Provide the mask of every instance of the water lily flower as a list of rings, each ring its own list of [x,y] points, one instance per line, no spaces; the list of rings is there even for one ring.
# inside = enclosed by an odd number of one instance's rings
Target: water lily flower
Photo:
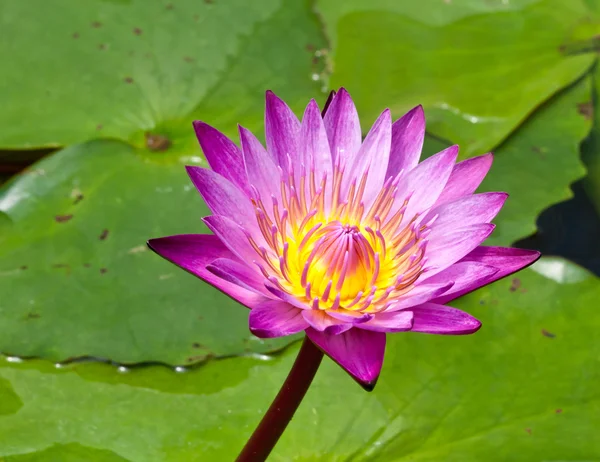
[[[482,324],[470,314],[446,305],[453,299],[514,272],[537,260],[539,252],[481,245],[494,229],[492,222],[508,196],[501,192],[474,193],[492,164],[492,153],[457,162],[458,146],[452,146],[419,163],[425,132],[425,117],[420,105],[393,123],[389,109],[382,112],[363,141],[356,107],[347,91],[339,89],[323,117],[315,100],[309,102],[301,121],[282,100],[269,91],[266,96],[265,131],[266,149],[249,130],[239,126],[240,147],[205,122],[194,122],[196,134],[211,168],[186,167],[190,178],[214,215],[203,219],[214,235],[188,234],[149,240],[152,250],[250,308],[249,327],[254,335],[264,338],[285,336],[304,331],[311,341],[368,389],[374,386],[382,366],[387,334],[407,331],[457,336],[476,332]]]

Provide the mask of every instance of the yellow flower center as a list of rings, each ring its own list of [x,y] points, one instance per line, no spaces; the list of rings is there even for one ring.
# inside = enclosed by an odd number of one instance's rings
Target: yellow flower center
[[[343,171],[336,170],[330,189],[325,177],[317,188],[313,174],[308,179],[300,178],[300,188],[295,188],[293,175],[281,183],[281,205],[276,200],[269,211],[259,197],[254,200],[258,222],[269,249],[262,248],[250,240],[263,261],[258,263],[263,273],[276,288],[290,294],[300,302],[321,310],[342,309],[356,311],[377,312],[386,308],[389,302],[409,291],[420,274],[423,265],[425,225],[417,224],[416,217],[402,225],[408,199],[399,205],[394,201],[397,190],[397,181],[388,180],[378,195],[366,211],[363,199],[366,175],[357,187],[352,183],[342,202],[341,197]]]

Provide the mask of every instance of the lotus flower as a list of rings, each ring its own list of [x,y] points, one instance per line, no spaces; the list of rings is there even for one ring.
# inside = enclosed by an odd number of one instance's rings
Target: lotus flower
[[[457,162],[458,146],[452,146],[419,163],[426,128],[422,106],[416,107],[392,124],[390,110],[383,111],[363,141],[358,115],[350,95],[342,88],[332,99],[323,117],[315,100],[309,102],[301,122],[281,99],[267,91],[265,122],[266,149],[249,130],[239,126],[241,147],[204,122],[194,122],[196,134],[211,169],[187,167],[189,176],[214,215],[203,219],[214,235],[181,235],[149,240],[149,246],[160,255],[211,284],[250,309],[248,326],[254,335],[264,338],[285,336],[305,331],[309,339],[367,389],[372,389],[382,368],[387,334],[408,331],[433,334],[456,335],[475,333],[482,323],[466,312],[447,306],[447,302],[516,271],[538,259],[538,251],[479,246],[495,229],[491,223],[508,196],[501,192],[474,194],[492,164],[492,153]]]

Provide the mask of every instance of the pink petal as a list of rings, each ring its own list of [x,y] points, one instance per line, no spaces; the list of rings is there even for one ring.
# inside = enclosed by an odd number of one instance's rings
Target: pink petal
[[[473,225],[462,228],[443,234],[428,237],[428,242],[426,250],[426,257],[427,261],[425,268],[428,278],[445,269],[462,258],[483,242],[493,231],[495,227],[493,224],[484,223],[484,224]]]
[[[438,215],[432,226],[432,235],[437,234],[444,234],[450,232],[455,229],[471,225],[491,222],[498,213],[506,201],[508,194],[501,192],[491,192],[466,196],[432,209],[429,215],[433,216]]]
[[[393,312],[404,309],[427,302],[446,293],[454,285],[454,281],[447,280],[441,281],[435,281],[427,280],[427,281],[417,285],[406,295],[390,303],[391,303],[390,307],[385,310],[387,312]]]
[[[391,139],[391,115],[389,109],[386,109],[375,122],[355,156],[350,157],[348,160],[349,167],[345,167],[347,171],[344,177],[345,181],[342,185],[342,193],[346,195],[353,181],[358,189],[363,176],[367,173],[366,184],[363,199],[366,207],[370,206],[381,189],[384,182],[389,158]]]
[[[291,335],[307,329],[308,325],[302,316],[301,311],[284,302],[277,300],[265,300],[252,309],[249,316],[249,328],[254,335],[261,338],[270,338]]]
[[[380,332],[402,332],[411,330],[413,323],[413,312],[404,310],[402,311],[377,313],[372,320],[362,324],[356,325],[356,328]]]
[[[207,205],[215,215],[221,215],[229,218],[238,224],[247,228],[253,229],[257,229],[256,220],[254,213],[254,208],[248,197],[236,186],[224,177],[209,169],[191,166],[187,166],[186,170],[192,181],[202,196]]]
[[[379,376],[383,363],[385,348],[385,333],[375,332],[354,328],[338,335],[334,335],[308,328],[306,332],[311,341],[344,369],[368,391],[373,389]]]
[[[303,310],[302,315],[311,327],[319,331],[331,334],[336,335],[346,331],[352,327],[352,323],[341,321],[330,316],[321,310],[308,309],[310,310]]]
[[[278,97],[271,91],[267,91],[266,96],[265,127],[265,135],[268,152],[272,155],[275,161],[283,170],[286,176],[294,165],[289,165],[288,159],[293,162],[297,160],[297,146],[300,129],[300,123],[297,118],[285,102]]]
[[[229,250],[241,260],[250,264],[255,260],[261,260],[261,256],[256,251],[249,241],[248,236],[241,227],[231,220],[224,216],[213,215],[202,219],[208,227],[229,249]],[[262,241],[258,241],[258,245],[262,245]]]
[[[348,310],[342,309],[341,308],[336,310],[328,310],[327,313],[330,316],[341,321],[348,322],[355,324],[359,324],[368,321],[374,317],[374,314]]]
[[[458,297],[456,294],[463,294],[476,289],[487,283],[487,281],[500,270],[492,266],[476,262],[466,262],[462,261],[454,264],[446,269],[427,279],[425,283],[442,283],[445,281],[453,281],[454,283],[450,289],[431,301],[436,303],[443,304]]]
[[[452,335],[461,335],[475,333],[481,326],[481,322],[469,314],[458,309],[433,303],[428,303],[415,307],[411,308],[413,315],[413,326],[411,331],[433,334]]]
[[[335,95],[324,117],[324,122],[334,167],[339,160],[344,165],[347,159],[354,155],[360,148],[362,139],[359,118],[354,104],[349,94],[344,88],[341,88]]]
[[[258,293],[224,280],[207,270],[206,266],[217,259],[224,258],[239,262],[235,257],[216,236],[210,235],[179,235],[148,240],[148,246],[159,255],[215,287],[227,295],[249,308],[252,308],[268,299]]]
[[[220,132],[206,123],[199,121],[194,121],[193,124],[197,138],[204,154],[212,170],[219,174],[234,184],[248,196],[250,192],[248,183],[241,153],[236,144]]]
[[[260,198],[267,211],[272,210],[272,195],[279,201],[280,193],[281,176],[278,167],[275,163],[272,158],[255,136],[248,130],[243,127],[239,126],[239,130],[244,162],[249,184],[255,188],[259,195],[257,198],[253,189],[250,196],[256,199]]]
[[[308,179],[311,171],[314,172],[315,180],[318,184],[325,175],[330,184],[332,177],[332,160],[324,124],[317,104],[313,98],[308,105],[303,115],[299,140],[299,151],[301,163],[306,170],[297,173],[304,176]]]
[[[515,248],[478,246],[456,264],[480,264],[493,267],[498,271],[483,279],[463,287],[458,290],[452,289],[448,294],[444,294],[436,303],[446,303],[470,292],[480,287],[491,283],[505,277],[530,265],[540,258],[540,252]]]
[[[391,149],[386,178],[394,177],[403,170],[407,172],[413,169],[417,166],[421,154],[425,132],[425,116],[422,106],[419,105],[407,113],[392,125],[392,132]]]
[[[461,197],[474,193],[481,183],[492,165],[493,159],[492,152],[484,155],[467,159],[455,165],[450,177],[438,199],[436,206],[453,201]]]
[[[410,196],[406,211],[404,215],[403,225],[411,221],[416,214],[421,214],[431,207],[436,201],[445,185],[451,172],[458,154],[458,146],[454,145],[427,159],[405,175],[401,176],[395,203],[390,214],[391,217],[402,205],[406,198]]]
[[[226,258],[218,258],[206,266],[206,269],[217,276],[227,281],[249,290],[263,294],[268,298],[273,298],[272,294],[265,289],[264,282],[265,279],[258,269],[243,263]]]

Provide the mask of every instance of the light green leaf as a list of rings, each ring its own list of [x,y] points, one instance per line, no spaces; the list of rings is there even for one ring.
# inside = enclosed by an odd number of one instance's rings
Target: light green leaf
[[[600,443],[595,436],[600,422],[600,393],[597,386],[600,375],[600,347],[595,339],[600,326],[600,316],[596,307],[600,291],[598,279],[560,259],[541,261],[529,269],[468,296],[453,304],[481,318],[484,327],[474,335],[458,338],[407,333],[389,335],[384,368],[374,393],[366,393],[332,362],[326,358],[304,402],[271,457],[272,461],[307,460],[332,461],[418,461],[595,460],[600,458]],[[0,417],[0,456],[50,451],[58,457],[71,451],[92,448],[125,460],[139,462],[233,460],[279,388],[297,351],[297,346],[268,361],[249,358],[218,360],[180,374],[159,366],[135,368],[123,373],[105,364],[75,364],[57,369],[44,361],[0,362],[0,398],[11,410]],[[83,461],[103,460],[90,449]],[[565,280],[560,274],[579,274]]]
[[[582,75],[595,60],[592,54],[569,54],[562,46],[592,37],[599,32],[599,24],[581,0],[550,0],[510,2],[473,2],[461,1],[401,2],[361,0],[317,0],[316,7],[322,17],[333,47],[331,54],[333,73],[330,80],[331,86],[345,85],[353,96],[366,122],[373,121],[385,106],[399,115],[418,104],[425,105],[429,132],[460,144],[464,154],[480,154],[497,145],[544,100]]]
[[[112,1],[84,0],[79,1],[5,0],[0,15],[0,31],[11,39],[0,42],[0,60],[11,65],[5,66],[0,94],[2,109],[0,113],[0,146],[17,148],[67,145],[100,137],[116,138],[130,141],[139,147],[143,146],[145,131],[168,136],[174,147],[190,152],[195,146],[189,124],[198,114],[213,122],[218,118],[231,133],[237,122],[255,125],[262,121],[263,95],[267,88],[277,91],[293,105],[319,93],[320,84],[311,77],[323,70],[323,62],[313,62],[314,50],[322,47],[324,43],[317,19],[304,2],[286,2],[282,0],[235,1],[151,1],[144,0]]]

